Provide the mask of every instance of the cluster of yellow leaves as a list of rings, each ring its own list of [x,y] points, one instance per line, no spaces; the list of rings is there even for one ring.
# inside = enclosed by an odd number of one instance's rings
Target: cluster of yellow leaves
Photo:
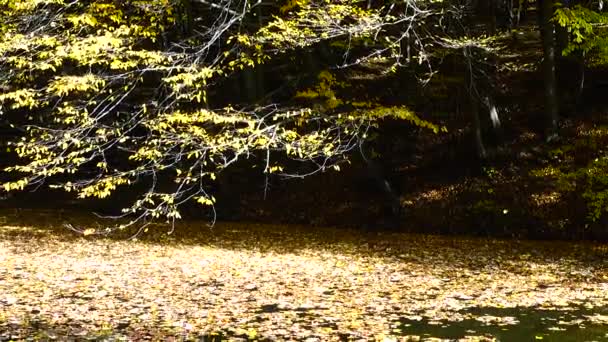
[[[93,197],[102,198],[108,197],[116,188],[116,187],[120,185],[131,184],[130,180],[122,177],[106,177],[106,178],[99,180],[94,183],[79,190],[78,196],[81,198]]]
[[[139,210],[149,210],[149,215],[153,218],[158,218],[163,217],[169,219],[180,219],[181,215],[175,202],[177,195],[174,193],[167,193],[149,192],[144,194],[142,198],[138,200],[129,208],[122,209],[124,213],[135,212]]]
[[[207,206],[211,206],[215,204],[215,198],[213,197],[209,197],[201,196],[196,199],[197,203]]]
[[[187,69],[182,72],[165,78],[164,81],[169,84],[172,89],[177,95],[177,99],[194,100],[198,103],[207,103],[207,95],[206,88],[208,80],[216,74],[222,74],[221,70],[205,67],[196,69],[192,68]]]
[[[21,13],[25,13],[30,12],[41,6],[49,5],[54,4],[64,4],[66,0],[1,0],[0,5],[6,12]]]
[[[145,15],[136,10],[132,10],[127,14],[113,2],[104,3],[100,2],[92,4],[82,13],[59,15],[50,25],[55,28],[64,27],[65,34],[54,36],[50,36],[42,30],[40,34],[27,34],[19,33],[16,28],[5,27],[4,39],[0,40],[0,54],[4,53],[7,62],[18,69],[32,71],[59,70],[67,60],[75,61],[79,64],[88,66],[101,65],[107,65],[116,70],[126,70],[142,64],[160,64],[167,58],[158,52],[131,49],[138,38],[148,38],[154,41],[162,29],[162,25],[151,25],[162,21],[153,14]],[[37,1],[21,1],[30,6],[19,6],[22,12],[29,8],[32,12],[43,2]],[[6,15],[17,16],[18,10],[8,11]],[[158,6],[159,1],[154,1],[145,7]],[[18,51],[27,51],[29,54],[19,54]],[[31,58],[27,55],[32,54],[35,58]]]
[[[324,100],[323,107],[326,109],[334,109],[343,104],[345,102],[338,98],[332,88],[337,85],[345,88],[345,85],[336,81],[336,77],[328,71],[325,70],[319,73],[318,78],[319,82],[315,88],[301,91],[296,94],[296,98],[305,98],[313,100],[319,98]]]
[[[280,7],[280,12],[285,13],[292,10],[297,7],[306,6],[309,2],[309,0],[287,0],[285,4]]]
[[[347,88],[349,85],[345,82],[337,81],[336,77],[329,71],[325,70],[319,73],[318,78],[319,82],[314,88],[301,91],[296,94],[296,98],[305,99],[315,101],[322,100],[321,110],[325,111],[334,110],[347,103],[356,109],[349,113],[339,114],[341,122],[364,120],[368,120],[372,122],[378,121],[385,118],[392,118],[407,121],[418,127],[429,129],[436,133],[443,132],[447,132],[447,128],[432,123],[422,119],[409,109],[403,106],[397,106],[389,107],[379,106],[372,101],[346,101],[339,98],[333,89],[336,87],[341,88]]]
[[[55,122],[69,125],[73,125],[77,124],[82,127],[86,126],[90,126],[93,122],[92,118],[90,118],[88,111],[86,108],[77,107],[71,103],[66,101],[61,104],[56,110],[56,114],[53,118]]]
[[[50,82],[47,88],[48,93],[59,96],[65,96],[73,92],[84,92],[89,91],[98,92],[106,83],[104,79],[91,73],[80,76],[57,76],[54,80]]]
[[[0,0],[0,16],[12,19],[0,23],[0,69],[7,71],[8,79],[3,81],[10,90],[0,94],[0,105],[13,109],[37,109],[39,118],[56,123],[60,129],[28,128],[29,136],[13,143],[11,149],[27,162],[22,165],[14,166],[6,170],[32,174],[32,177],[4,184],[6,190],[21,189],[31,180],[63,173],[75,173],[82,164],[92,160],[95,151],[111,137],[118,137],[121,131],[110,127],[91,129],[99,121],[92,114],[102,101],[112,102],[122,93],[126,92],[125,83],[139,82],[137,72],[141,66],[162,69],[171,58],[162,51],[142,47],[141,43],[147,40],[154,42],[166,25],[172,22],[171,14],[173,3],[165,0],[119,2],[113,1],[96,1],[85,6],[77,3],[60,0]],[[124,181],[120,178],[107,177],[83,189],[80,196],[106,197],[119,184]],[[42,11],[53,17],[53,21],[46,21],[45,16],[36,15]],[[71,101],[64,98],[71,95],[79,95]],[[75,189],[71,184],[65,187],[68,192]],[[98,162],[99,169],[105,169],[105,163]],[[42,20],[33,26],[31,20]],[[36,83],[36,87],[23,86]],[[105,108],[114,108],[106,103]]]
[[[365,114],[372,118],[376,118],[378,119],[390,117],[394,118],[408,121],[414,125],[420,127],[432,130],[435,133],[443,132],[447,132],[447,128],[444,126],[439,126],[428,121],[424,120],[420,118],[414,113],[410,110],[405,107],[376,107],[376,108],[365,110]]]
[[[10,108],[14,109],[21,108],[27,108],[32,109],[41,105],[37,98],[37,93],[35,90],[27,88],[29,89],[21,89],[14,91],[2,94],[0,94],[0,104],[8,101],[12,101]]]
[[[332,37],[347,36],[354,38],[370,36],[382,21],[380,12],[376,9],[365,9],[356,5],[357,1],[349,0],[311,2],[311,1],[296,1],[289,1],[281,10],[285,12],[293,10],[287,18],[276,17],[247,41],[244,43],[266,45],[283,50],[309,46],[322,40],[326,40]]]
[[[0,41],[0,54],[7,54],[19,51],[28,51],[30,52],[41,51],[39,56],[42,58],[48,57],[49,51],[44,49],[51,49],[60,45],[58,37],[42,34],[44,35],[34,36],[11,32],[6,32]]]
[[[27,178],[23,178],[13,182],[8,182],[3,185],[4,190],[8,192],[9,191],[18,190],[22,190],[29,184],[29,180]]]
[[[54,175],[67,173],[71,174],[75,173],[79,166],[88,160],[87,156],[91,151],[95,150],[94,142],[87,140],[81,140],[66,133],[52,146],[48,146],[44,142],[49,139],[48,132],[40,131],[36,132],[36,129],[29,129],[34,132],[29,139],[24,138],[13,145],[13,150],[21,157],[29,161],[29,163],[8,167],[6,171],[13,171],[31,174],[33,178],[49,177]],[[55,148],[58,147],[64,150],[59,155]]]
[[[183,127],[186,129],[193,129],[196,124],[202,124],[206,123],[213,124],[233,124],[242,123],[246,127],[252,127],[255,123],[253,119],[239,112],[231,111],[228,109],[224,112],[205,110],[207,109],[201,109],[192,112],[174,111],[176,112],[161,115],[156,119],[150,122],[150,128],[156,130],[162,131],[169,130],[169,131],[178,126]]]

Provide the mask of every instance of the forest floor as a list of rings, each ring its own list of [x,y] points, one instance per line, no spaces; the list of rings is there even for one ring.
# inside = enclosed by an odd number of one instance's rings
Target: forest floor
[[[168,236],[166,226],[153,226],[138,242],[117,237],[113,239],[78,235],[63,226],[66,221],[55,212],[5,211],[0,212],[0,340],[47,339],[210,340],[235,339],[279,340],[381,340],[412,339],[513,340],[554,339],[562,341],[596,340],[608,336],[608,271],[605,245],[492,240],[393,233],[364,233],[359,230],[242,224],[219,224],[212,229],[199,222],[183,222]],[[105,223],[67,213],[69,222],[83,228],[98,228]]]

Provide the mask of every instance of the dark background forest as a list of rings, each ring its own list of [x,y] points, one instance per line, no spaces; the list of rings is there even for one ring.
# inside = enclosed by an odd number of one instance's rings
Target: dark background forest
[[[141,72],[141,81],[134,92],[101,114],[88,110],[95,121],[89,130],[77,129],[79,121],[55,121],[58,105],[98,100],[96,91],[65,83],[64,93],[52,80],[65,75],[95,74],[106,82],[102,98],[121,97],[119,90],[131,77],[111,65],[74,56],[67,57],[51,69],[19,62],[19,58],[41,63],[44,48],[18,47],[16,40],[6,39],[2,46],[0,89],[3,150],[0,162],[5,169],[2,207],[19,209],[80,210],[115,216],[147,193],[179,195],[179,217],[193,219],[356,227],[363,229],[531,238],[605,239],[608,235],[605,213],[608,203],[607,155],[604,148],[608,133],[606,120],[608,72],[605,61],[605,18],[603,1],[460,0],[440,1],[339,1],[325,5],[307,1],[243,3],[243,13],[235,2],[175,1],[164,26],[147,26],[152,32],[132,44],[135,50],[179,55],[183,60],[170,66],[180,79],[164,90],[158,84],[163,72]],[[204,107],[228,117],[226,108],[233,107],[247,120],[267,124],[264,120],[282,110],[309,108],[319,116],[303,116],[302,136],[319,131],[338,142],[330,158],[317,154],[329,139],[294,158],[286,144],[262,146],[250,142],[254,162],[249,157],[226,162],[226,156],[240,156],[234,151],[222,152],[224,166],[216,157],[212,182],[198,180],[214,208],[181,200],[193,197],[171,184],[181,181],[163,171],[181,167],[174,148],[186,143],[167,139],[156,144],[163,157],[173,160],[162,165],[150,159],[136,168],[126,146],[112,145],[85,162],[76,162],[78,171],[68,172],[70,161],[52,159],[83,148],[64,145],[65,131],[83,141],[96,140],[89,134],[109,129],[141,104],[155,121],[168,107],[183,111]],[[86,4],[64,7],[47,4],[30,14],[3,2],[4,34],[34,32],[59,37],[63,34],[47,25],[51,13],[73,13],[67,28],[86,40],[87,26],[108,29],[122,24],[109,18],[111,1],[98,1],[99,9],[90,13]],[[130,186],[118,186],[108,197],[89,192],[79,198],[75,193],[112,172],[92,171],[100,157],[119,168],[132,168]],[[145,118],[125,130],[133,134],[130,144],[139,146],[156,134]],[[322,117],[342,117],[356,112],[370,122],[345,129],[338,118],[327,131],[317,120]],[[115,7],[144,26],[153,18],[136,2]],[[145,220],[155,217],[174,218],[171,200],[157,215],[143,205],[126,212]],[[196,79],[187,84],[183,75],[211,66],[224,71],[206,79]],[[93,52],[128,63],[128,58],[115,51],[99,49]],[[209,132],[225,132],[220,123],[197,123]],[[27,153],[41,147],[58,149],[49,156]],[[17,92],[32,88],[45,94],[28,97]],[[30,175],[22,192],[16,182],[24,174]],[[378,109],[397,112],[371,119]],[[133,70],[143,70],[144,57],[139,56]],[[84,15],[98,15],[95,23],[86,21]],[[272,150],[274,168],[264,156]],[[363,24],[369,19],[377,27],[371,30]],[[120,140],[118,135],[104,137],[105,141]],[[49,44],[48,56],[59,51]],[[335,131],[344,133],[339,139],[332,138]],[[175,146],[163,148],[169,140]]]

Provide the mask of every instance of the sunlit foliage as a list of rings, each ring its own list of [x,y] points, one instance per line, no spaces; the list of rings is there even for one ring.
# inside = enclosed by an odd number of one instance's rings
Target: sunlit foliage
[[[148,184],[147,190],[124,213],[137,220],[163,217],[174,220],[180,217],[179,206],[190,200],[212,207],[216,199],[208,186],[221,171],[241,159],[247,158],[260,165],[265,173],[298,174],[297,170],[287,170],[283,162],[287,158],[316,165],[315,173],[337,165],[347,159],[347,153],[368,137],[367,132],[383,118],[392,117],[438,132],[443,128],[423,120],[404,106],[386,106],[371,99],[356,101],[341,98],[334,89],[350,86],[339,83],[329,70],[321,70],[315,87],[298,91],[292,102],[280,103],[269,101],[262,103],[216,105],[209,93],[238,73],[253,70],[293,51],[323,42],[350,44],[367,47],[345,62],[344,67],[374,60],[384,63],[388,72],[401,62],[400,42],[415,29],[404,24],[431,14],[413,1],[395,8],[394,4],[370,8],[353,1],[292,1],[283,3],[271,19],[258,23],[255,29],[242,29],[243,25],[254,19],[261,3],[245,1],[223,5],[205,5],[197,27],[191,27],[193,12],[181,1],[117,1],[5,0],[0,2],[0,15],[8,19],[0,25],[0,87],[5,90],[0,96],[0,110],[12,125],[27,132],[9,147],[23,162],[8,168],[16,178],[2,186],[8,192],[42,184],[76,193],[78,197],[108,198],[118,187],[141,183]],[[423,45],[418,44],[420,61],[424,60]]]
[[[608,37],[605,31],[605,26],[608,22],[608,15],[600,11],[596,11],[588,6],[577,5],[570,8],[561,6],[556,9],[554,20],[557,24],[567,29],[570,36],[570,43],[563,52],[565,56],[577,51],[590,54],[589,60],[597,64],[604,64],[608,62]]]

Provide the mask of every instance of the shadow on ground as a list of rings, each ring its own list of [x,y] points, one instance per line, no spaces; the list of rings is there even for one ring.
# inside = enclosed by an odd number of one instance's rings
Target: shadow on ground
[[[501,341],[528,341],[533,339],[555,341],[596,341],[608,338],[608,307],[603,307],[590,309],[583,306],[570,307],[563,310],[555,309],[545,309],[536,307],[528,308],[475,308],[461,312],[465,315],[472,314],[475,319],[464,319],[460,321],[401,320],[400,333],[425,337],[433,337],[451,340],[473,335],[480,336],[489,336]]]

